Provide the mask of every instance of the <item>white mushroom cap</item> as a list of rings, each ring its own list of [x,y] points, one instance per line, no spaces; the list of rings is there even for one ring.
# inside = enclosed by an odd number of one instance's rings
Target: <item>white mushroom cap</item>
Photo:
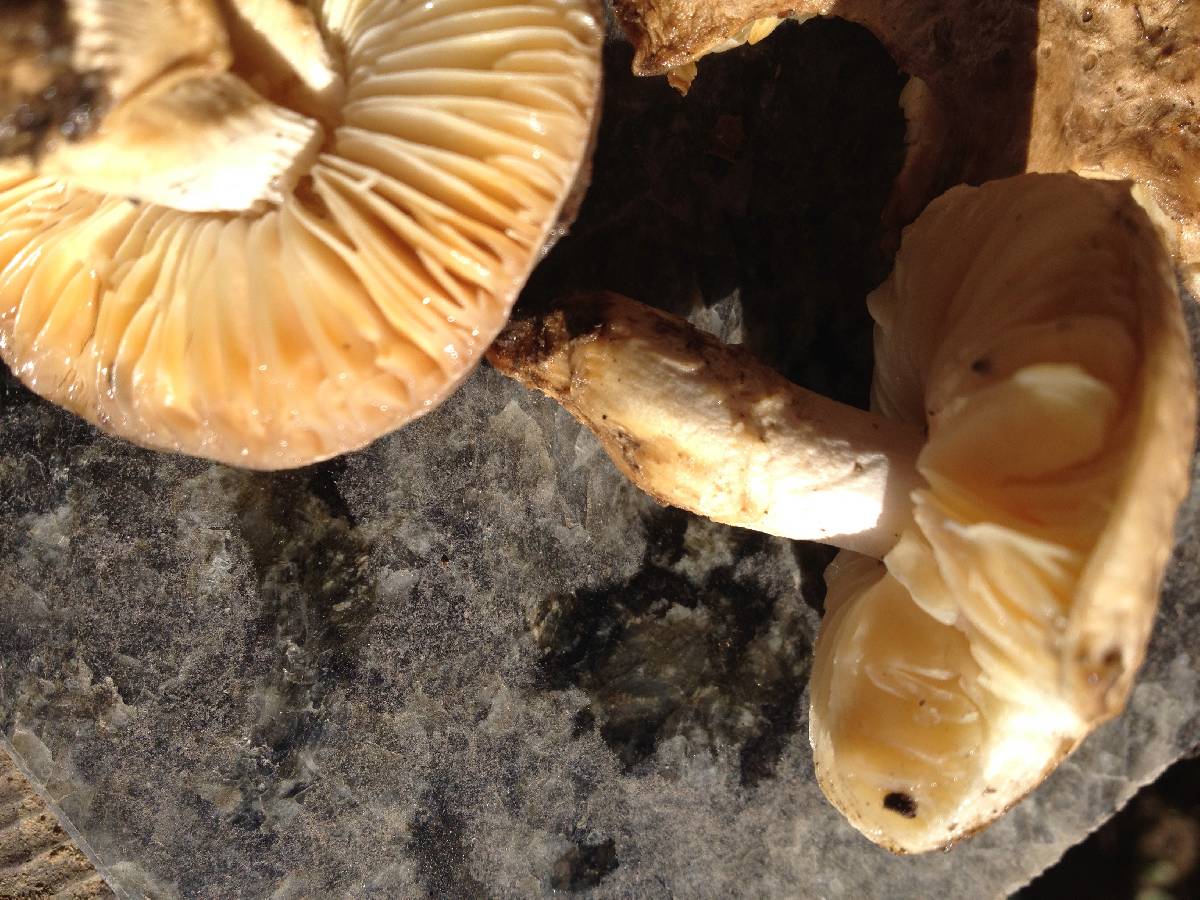
[[[263,469],[300,465],[356,448],[432,408],[466,377],[500,327],[580,176],[593,131],[599,88],[602,27],[590,0],[330,0],[312,5],[328,65],[302,51],[314,39],[300,14],[289,32],[280,3],[240,1],[220,10],[235,39],[232,68],[166,85],[145,103],[120,95],[96,138],[46,156],[64,161],[33,172],[26,160],[0,162],[0,354],[29,386],[111,432],[143,444]],[[155,117],[175,120],[157,152],[129,135]],[[178,179],[139,178],[131,157]],[[152,190],[137,197],[100,188],[143,183]],[[170,102],[180,89],[197,97],[190,107]],[[265,42],[262,65],[244,52]],[[285,164],[260,165],[275,151]]]
[[[831,599],[815,662],[811,727],[819,778],[830,798],[865,835],[901,853],[939,848],[981,827],[1035,786],[1093,727],[1121,710],[1145,649],[1172,537],[1175,512],[1186,491],[1195,427],[1195,381],[1172,268],[1155,226],[1126,183],[1031,175],[949,192],[933,204],[905,234],[895,272],[869,302],[877,322],[875,402],[885,416],[928,427],[929,439],[916,464],[929,486],[915,491],[913,521],[881,566],[845,555],[827,574]]]

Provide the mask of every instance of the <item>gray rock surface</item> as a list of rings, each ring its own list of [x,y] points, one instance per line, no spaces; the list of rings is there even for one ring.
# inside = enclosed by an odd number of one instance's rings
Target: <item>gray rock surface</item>
[[[440,410],[355,456],[295,473],[258,474],[147,452],[105,437],[0,377],[0,729],[120,897],[525,897],[576,891],[599,897],[997,897],[1044,869],[1200,738],[1199,499],[1185,505],[1153,646],[1127,713],[1097,733],[1035,793],[986,833],[943,854],[904,860],[879,851],[845,824],[816,788],[807,738],[806,685],[828,551],[728,528],[657,506],[623,481],[591,438],[560,409],[483,369]],[[712,330],[739,334],[796,378],[846,398],[861,394],[869,364],[860,299],[885,264],[870,253],[877,235],[852,224],[881,205],[898,153],[898,118],[877,147],[852,131],[867,94],[893,109],[899,81],[875,48],[840,27],[818,22],[712,66],[686,106],[659,85],[622,78],[628,50],[612,48],[609,118],[597,157],[597,185],[572,238],[561,243],[529,289],[530,300],[586,284],[616,287],[692,314]],[[795,171],[825,171],[830,159],[869,155],[849,176],[779,181],[777,159],[801,131],[825,120],[842,122]],[[806,54],[816,83],[837,82],[839,90],[773,98],[783,59]]]

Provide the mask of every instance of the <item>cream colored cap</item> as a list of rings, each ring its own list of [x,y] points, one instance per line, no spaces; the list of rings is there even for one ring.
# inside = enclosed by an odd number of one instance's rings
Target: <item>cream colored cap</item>
[[[844,554],[827,574],[830,607],[815,660],[811,732],[821,784],[830,798],[866,836],[900,853],[939,848],[984,826],[1035,786],[1092,728],[1121,710],[1144,653],[1172,540],[1175,513],[1186,491],[1196,423],[1195,379],[1172,266],[1157,226],[1126,183],[1093,181],[1070,175],[1025,175],[976,188],[958,187],[934,202],[906,233],[894,273],[868,301],[876,321],[875,405],[885,416],[927,426],[929,438],[917,464],[928,485],[914,492],[914,521],[881,565]]]

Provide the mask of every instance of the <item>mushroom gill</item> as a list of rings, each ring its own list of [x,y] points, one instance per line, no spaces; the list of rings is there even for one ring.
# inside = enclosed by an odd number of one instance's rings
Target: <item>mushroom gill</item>
[[[582,173],[596,114],[602,29],[590,0],[325,0],[303,8],[282,0],[97,3],[67,0],[70,28],[64,31],[74,72],[86,72],[108,99],[95,130],[79,137],[52,127],[32,151],[28,141],[0,161],[0,353],[26,385],[113,433],[145,445],[257,468],[293,467],[357,448],[432,408],[466,377],[500,327]],[[168,47],[139,62],[113,38],[145,6],[145,15],[195,15],[214,28],[196,31],[204,62],[181,74]]]
[[[879,565],[844,552],[825,574],[832,599],[816,652],[811,730],[820,781],[828,796],[866,836],[900,853],[934,849],[970,834],[1026,794],[1096,726],[1122,710],[1149,639],[1161,577],[1172,545],[1175,513],[1186,491],[1196,416],[1195,379],[1171,266],[1148,214],[1133,199],[1127,184],[1048,174],[956,188],[934,202],[906,232],[892,277],[867,301],[877,322],[874,407],[888,418],[927,428],[928,439],[915,464],[925,483],[912,493],[912,521]],[[911,797],[913,803],[897,810],[892,795]]]

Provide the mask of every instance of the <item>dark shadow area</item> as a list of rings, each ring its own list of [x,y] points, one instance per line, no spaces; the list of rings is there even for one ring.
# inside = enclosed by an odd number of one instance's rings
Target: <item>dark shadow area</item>
[[[557,891],[577,892],[598,886],[604,878],[618,867],[619,861],[616,853],[614,840],[610,838],[594,842],[581,837],[575,839],[572,846],[555,864],[550,881],[551,887]]]
[[[794,541],[791,546],[801,572],[823,572],[839,551],[836,547],[810,542]],[[819,615],[823,616],[825,609],[826,585],[823,577],[806,580],[801,586],[801,594],[805,603]]]
[[[710,751],[733,750],[738,755],[742,785],[753,787],[771,774],[796,726],[796,714],[811,662],[811,649],[797,608],[730,566],[717,567],[698,584],[669,567],[681,557],[688,515],[677,510],[663,508],[648,515],[643,526],[649,541],[644,566],[632,580],[591,591],[546,598],[533,613],[531,629],[542,652],[540,661],[541,687],[551,691],[576,686],[588,693],[590,704],[575,717],[574,733],[577,737],[596,729],[630,775],[647,774],[661,741],[684,735],[690,746]],[[743,561],[763,552],[772,539],[751,531],[734,531],[734,557]],[[803,582],[820,582],[820,568],[804,568]]]
[[[838,0],[831,14],[869,26],[905,73],[923,79],[937,97],[948,122],[950,147],[944,160],[944,188],[963,182],[974,184],[1024,171],[1031,132],[1038,35],[1038,0],[1001,0],[987,3],[968,0],[906,0],[902,4],[885,0]]]
[[[64,0],[3,0],[0,4],[0,60],[4,61],[5,72],[0,79],[0,158],[23,157],[36,161],[55,141],[86,138],[99,127],[110,100],[104,72],[96,70],[80,71],[75,69],[75,60],[79,55],[76,16]]]
[[[14,516],[46,511],[62,503],[68,487],[67,473],[70,462],[97,439],[98,431],[77,417],[44,401],[23,385],[0,360],[0,420],[3,424],[5,451],[0,463],[0,515]]]
[[[238,524],[248,546],[264,604],[255,639],[273,644],[277,655],[274,669],[258,687],[256,700],[261,706],[248,751],[241,759],[237,778],[243,801],[231,820],[269,840],[269,830],[258,832],[274,800],[296,798],[299,803],[314,774],[305,770],[301,756],[319,740],[327,697],[339,686],[356,677],[358,647],[375,611],[374,582],[367,572],[372,547],[355,527],[349,509],[336,486],[335,476],[346,465],[340,459],[289,472],[247,474],[238,502]]]
[[[611,289],[658,307],[685,314],[738,295],[745,312],[746,342],[758,356],[806,386],[854,403],[865,404],[871,366],[870,323],[863,301],[891,266],[880,249],[880,216],[903,156],[904,120],[897,103],[904,79],[878,42],[862,28],[837,19],[782,26],[769,41],[708,59],[689,97],[680,97],[661,79],[634,78],[630,73],[631,47],[613,42],[605,48],[606,98],[591,187],[572,230],[535,272],[520,301],[529,306],[553,303],[574,290]]]
[[[1142,790],[1129,805],[1084,842],[1068,851],[1061,861],[1015,895],[1015,900],[1057,900],[1064,897],[1100,897],[1116,900],[1179,900],[1200,897],[1200,757],[1194,756],[1171,767],[1158,781]]]
[[[417,872],[430,897],[484,898],[489,895],[488,889],[473,876],[468,865],[469,848],[462,820],[456,811],[468,805],[449,781],[436,781],[424,794],[412,825],[412,834],[407,848],[415,857]]]
[[[10,410],[36,401],[36,396],[18,380],[4,363],[0,360],[0,416]]]

